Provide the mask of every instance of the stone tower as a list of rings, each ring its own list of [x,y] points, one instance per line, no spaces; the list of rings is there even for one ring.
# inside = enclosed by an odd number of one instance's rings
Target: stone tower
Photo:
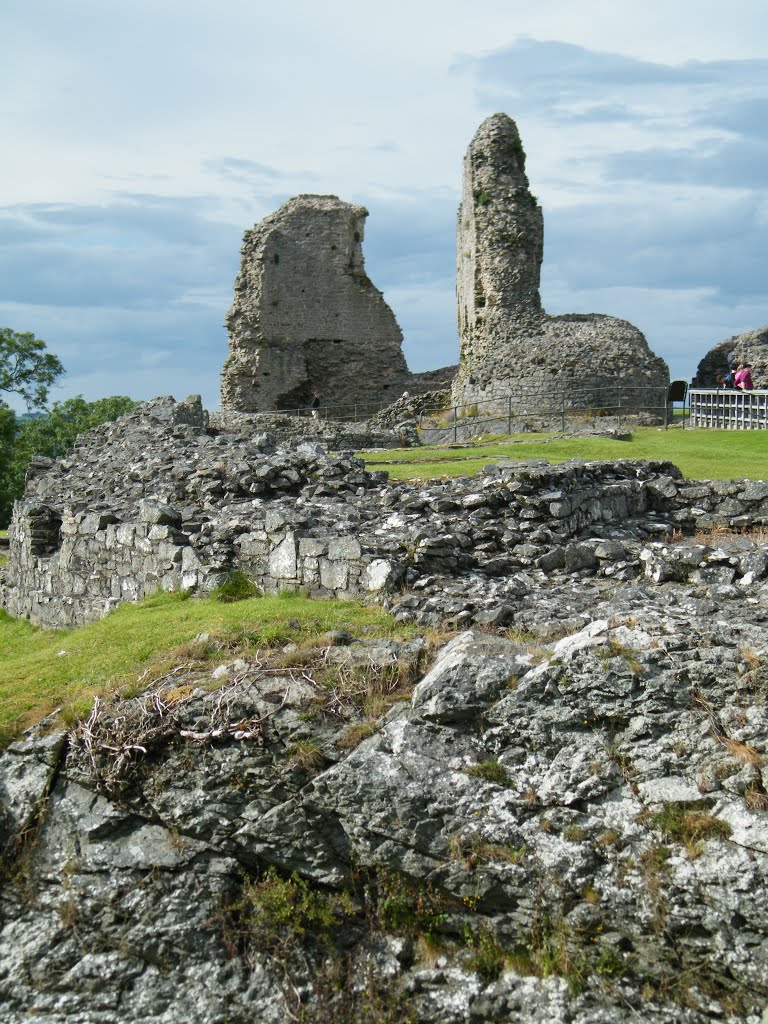
[[[497,114],[483,121],[471,142],[464,159],[462,197],[457,226],[457,293],[461,364],[464,373],[471,373],[474,366],[485,361],[498,342],[512,331],[528,333],[539,329],[542,311],[539,293],[540,271],[543,253],[543,214],[531,192],[525,172],[525,155],[514,120],[504,114]]]
[[[359,405],[368,407],[397,398],[410,377],[402,351],[402,333],[391,310],[365,273],[362,246],[366,209],[331,196],[302,195],[292,199],[244,234],[240,271],[235,281],[235,297],[226,319],[230,349],[222,374],[221,393],[222,409],[253,412],[307,407],[315,390],[320,392],[323,406],[333,410]]]
[[[516,124],[507,114],[497,113],[482,122],[470,144],[464,160],[462,200],[459,211],[457,233],[457,287],[460,363],[452,393],[454,404],[463,405],[525,391],[533,411],[547,395],[557,393],[579,405],[609,406],[621,390],[623,407],[649,405],[647,394],[635,404],[632,397],[651,388],[659,393],[651,402],[656,407],[670,380],[665,362],[651,352],[642,333],[629,322],[600,314],[545,315],[539,293],[543,245],[543,214],[531,191],[525,169],[525,156]]]

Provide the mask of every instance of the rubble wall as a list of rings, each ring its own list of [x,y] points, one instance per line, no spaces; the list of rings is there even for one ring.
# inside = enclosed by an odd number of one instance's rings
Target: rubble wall
[[[84,436],[66,458],[34,465],[24,500],[17,504],[10,529],[3,604],[8,613],[50,626],[70,626],[100,618],[122,601],[136,601],[158,589],[209,592],[239,569],[266,592],[300,587],[318,596],[367,596],[385,600],[404,586],[425,587],[428,576],[473,573],[478,577],[510,579],[527,566],[562,568],[567,562],[569,541],[624,535],[634,540],[721,525],[740,529],[768,522],[768,484],[748,481],[689,482],[671,464],[649,462],[514,464],[504,468],[490,466],[478,477],[426,483],[386,483],[385,473],[370,473],[350,453],[331,456],[314,443],[277,447],[273,437],[247,429],[222,433],[212,430],[198,400],[178,403],[162,398]],[[602,560],[626,558],[622,545],[604,548]]]

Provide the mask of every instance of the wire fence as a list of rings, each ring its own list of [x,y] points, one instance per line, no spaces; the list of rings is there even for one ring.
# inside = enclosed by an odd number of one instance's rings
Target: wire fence
[[[372,402],[338,406],[321,406],[317,411],[306,408],[278,411],[276,415],[308,416],[338,422],[358,422],[367,420],[386,409],[391,409],[391,419],[396,420],[400,406],[402,417],[416,418],[421,432],[452,435],[457,442],[461,437],[483,433],[512,433],[525,424],[542,423],[565,432],[570,422],[578,420],[610,419],[620,425],[627,417],[642,414],[666,424],[671,416],[672,407],[667,387],[648,387],[612,385],[602,387],[588,386],[576,379],[563,382],[562,387],[520,387],[502,394],[448,405],[420,402],[420,395],[404,398],[396,402]]]
[[[511,434],[523,430],[547,428],[564,432],[577,421],[611,420],[618,426],[629,417],[641,415],[666,424],[671,412],[667,387],[590,387],[589,392],[580,394],[576,388],[521,388],[505,395],[454,405],[447,409],[423,410],[418,420],[422,436],[430,433],[452,435],[456,442],[467,435],[504,433]]]

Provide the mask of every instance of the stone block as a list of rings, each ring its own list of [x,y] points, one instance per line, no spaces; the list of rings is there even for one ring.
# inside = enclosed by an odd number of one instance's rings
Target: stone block
[[[375,559],[366,566],[361,578],[361,584],[368,592],[379,592],[391,590],[399,578],[399,571],[397,564],[386,559]]]
[[[320,576],[321,585],[327,589],[334,591],[345,590],[347,587],[349,572],[348,566],[346,562],[337,560],[331,561],[324,558],[319,560]]]
[[[152,524],[167,525],[180,525],[181,521],[181,516],[179,512],[171,506],[149,499],[143,499],[139,502],[138,515],[139,522]]]
[[[298,543],[298,551],[300,556],[317,557],[328,552],[329,541],[327,538],[301,537]]]
[[[344,536],[331,539],[328,545],[328,558],[332,560],[339,560],[343,559],[348,560],[360,558],[362,553],[361,547],[357,539],[351,536]]]
[[[271,552],[268,561],[268,570],[270,575],[277,580],[292,580],[296,578],[297,570],[297,560],[296,541],[293,533],[289,533]]]

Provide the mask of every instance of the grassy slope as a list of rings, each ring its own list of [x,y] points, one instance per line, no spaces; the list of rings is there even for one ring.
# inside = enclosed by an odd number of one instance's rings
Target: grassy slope
[[[395,626],[391,618],[379,608],[367,607],[352,601],[313,601],[293,595],[254,599],[228,604],[209,599],[182,599],[180,595],[158,594],[136,605],[124,604],[102,621],[68,631],[43,630],[0,613],[0,734],[7,737],[60,705],[77,715],[86,709],[94,695],[107,692],[149,670],[149,675],[166,671],[184,657],[178,648],[204,631],[224,647],[215,663],[233,660],[235,648],[251,648],[306,637],[343,626],[380,635],[408,635],[408,628]]]
[[[639,428],[628,442],[596,437],[563,439],[553,435],[524,434],[471,448],[453,449],[428,448],[360,453],[370,469],[385,468],[394,479],[410,479],[471,474],[479,471],[487,464],[499,458],[518,460],[543,458],[555,463],[577,457],[586,460],[641,459],[666,459],[676,464],[686,477],[694,479],[768,479],[768,435],[762,431],[721,431]]]

